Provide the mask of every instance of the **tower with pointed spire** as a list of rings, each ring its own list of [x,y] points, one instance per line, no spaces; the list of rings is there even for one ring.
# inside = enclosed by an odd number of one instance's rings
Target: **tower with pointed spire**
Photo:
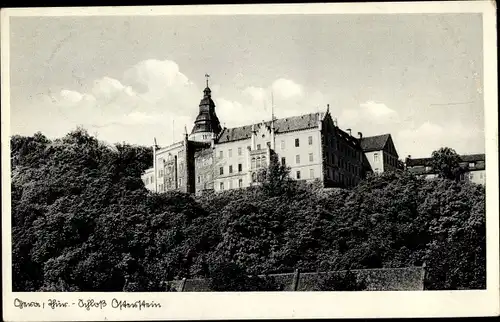
[[[222,130],[220,123],[215,111],[215,104],[211,97],[211,90],[209,86],[208,80],[210,76],[206,73],[206,87],[204,90],[204,95],[200,102],[199,107],[199,113],[196,118],[194,126],[189,137],[190,140],[200,142],[209,142],[219,134]]]

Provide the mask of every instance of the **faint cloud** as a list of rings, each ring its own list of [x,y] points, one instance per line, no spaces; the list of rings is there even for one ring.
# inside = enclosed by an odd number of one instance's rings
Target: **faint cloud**
[[[133,112],[128,114],[120,121],[125,124],[155,124],[161,122],[162,118],[158,116],[149,115],[145,113],[141,112]]]
[[[386,105],[383,103],[377,103],[373,101],[368,101],[360,104],[361,109],[365,112],[369,113],[371,115],[377,117],[391,117],[397,115],[396,111],[391,109]]]
[[[443,147],[449,147],[455,149],[459,154],[461,150],[470,153],[475,153],[471,150],[472,146],[477,152],[484,151],[484,139],[482,131],[473,127],[461,123],[457,121],[449,122],[445,124],[438,124],[427,121],[418,126],[402,130],[396,133],[396,137],[403,156],[410,155],[414,157],[429,157],[433,151]]]
[[[271,86],[273,92],[278,98],[285,99],[290,99],[295,97],[299,97],[303,95],[303,90],[302,86],[296,83],[291,80],[280,78],[273,82]]]
[[[80,102],[83,98],[83,95],[80,93],[75,91],[69,90],[61,90],[60,95],[61,99],[70,103],[74,103],[73,104]]]
[[[95,81],[93,86],[92,93],[97,99],[110,100],[114,99],[119,95],[123,93],[129,96],[135,96],[135,94],[131,87],[125,86],[119,81],[115,79],[108,77],[104,77]]]
[[[265,100],[267,99],[266,95],[266,89],[265,89],[261,87],[256,87],[250,86],[252,87],[248,87],[243,90],[243,94],[248,96],[253,99],[252,100],[260,102]]]

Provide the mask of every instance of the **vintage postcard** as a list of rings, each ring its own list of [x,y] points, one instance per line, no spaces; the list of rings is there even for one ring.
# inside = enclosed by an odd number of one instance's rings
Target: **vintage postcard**
[[[34,8],[1,10],[3,318],[7,321],[263,319],[302,318],[491,316],[499,314],[498,102],[497,87],[496,9],[494,1],[440,2],[143,7]]]

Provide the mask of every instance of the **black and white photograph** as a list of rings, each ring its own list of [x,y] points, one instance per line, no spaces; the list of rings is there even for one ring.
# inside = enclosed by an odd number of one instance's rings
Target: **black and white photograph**
[[[52,8],[2,10],[2,170],[3,286],[9,320],[94,319],[113,316],[103,310],[115,310],[118,320],[150,314],[166,317],[180,299],[202,303],[193,318],[237,317],[239,303],[223,312],[209,314],[204,297],[221,296],[219,302],[245,295],[264,302],[280,298],[281,317],[295,317],[283,296],[300,293],[302,306],[322,303],[318,296],[338,296],[355,306],[344,314],[365,314],[353,296],[373,296],[381,311],[383,300],[417,296],[476,293],[489,298],[475,309],[498,315],[498,225],[498,151],[495,2],[474,1],[449,5],[433,2],[438,8],[404,12],[404,3],[383,4],[370,12],[370,4],[325,5],[308,12],[307,5],[282,5],[282,9],[268,5],[198,6],[161,7],[135,8]],[[276,317],[264,309],[256,317]],[[303,317],[309,317],[302,307],[297,314]]]

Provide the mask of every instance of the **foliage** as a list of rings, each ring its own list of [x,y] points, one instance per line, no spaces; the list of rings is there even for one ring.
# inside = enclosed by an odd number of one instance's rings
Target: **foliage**
[[[461,172],[460,163],[461,160],[459,155],[452,148],[444,147],[432,152],[432,168],[438,172],[438,177],[454,180],[459,180]]]
[[[274,290],[282,287],[264,274],[292,272],[296,269],[303,271],[332,271],[367,268],[402,267],[427,264],[426,289],[485,288],[485,187],[466,182],[457,182],[445,179],[421,180],[405,172],[386,173],[368,178],[353,189],[322,189],[316,184],[304,184],[289,179],[288,170],[274,159],[260,186],[198,196],[175,192],[156,194],[147,191],[140,177],[144,170],[152,166],[152,152],[150,148],[122,144],[108,145],[98,141],[80,128],[59,139],[50,140],[38,132],[32,137],[13,136],[11,140],[12,184],[12,267],[14,291],[165,291],[165,281],[184,278],[213,278],[219,289],[232,290]]]

